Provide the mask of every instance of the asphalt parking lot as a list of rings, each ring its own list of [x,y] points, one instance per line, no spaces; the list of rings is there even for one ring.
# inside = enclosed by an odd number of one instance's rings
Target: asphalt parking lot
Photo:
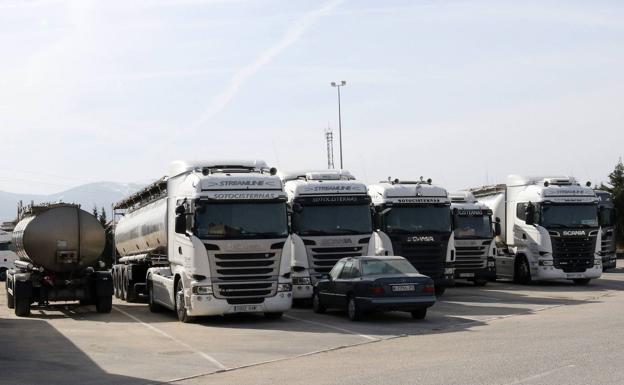
[[[572,307],[600,302],[624,289],[624,265],[586,287],[578,287],[566,282],[546,283],[524,286],[503,282],[490,283],[485,288],[463,283],[447,291],[430,310],[426,320],[417,322],[407,313],[389,313],[367,317],[363,322],[350,322],[343,313],[334,312],[320,316],[305,308],[294,308],[279,321],[270,321],[259,315],[244,315],[204,318],[193,324],[179,324],[173,312],[150,313],[145,304],[130,304],[115,300],[112,314],[96,314],[93,308],[67,304],[44,309],[34,308],[29,318],[21,319],[14,316],[12,310],[7,308],[5,295],[0,296],[0,337],[3,345],[0,355],[3,371],[0,384],[116,384],[179,383],[205,378],[216,372],[234,372],[238,369],[297,359],[355,347],[375,349],[375,345],[385,340],[413,337],[416,344],[420,335],[460,333],[488,325],[500,319],[543,312],[562,307]]]

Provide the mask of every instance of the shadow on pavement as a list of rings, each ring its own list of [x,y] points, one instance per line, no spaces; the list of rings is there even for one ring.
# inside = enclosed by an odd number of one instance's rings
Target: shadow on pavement
[[[2,344],[0,351],[0,365],[2,372],[0,379],[0,384],[13,385],[53,385],[91,385],[126,384],[130,385],[141,384],[157,384],[159,383],[140,378],[111,374],[104,371],[80,349],[44,320],[22,319],[0,319],[0,340]]]

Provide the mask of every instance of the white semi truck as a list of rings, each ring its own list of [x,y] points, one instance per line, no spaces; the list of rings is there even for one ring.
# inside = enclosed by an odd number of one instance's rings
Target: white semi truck
[[[434,281],[436,294],[442,295],[446,288],[454,284],[455,244],[451,221],[451,203],[447,192],[444,188],[432,185],[430,179],[426,181],[401,181],[397,179],[368,186],[368,191],[374,206],[375,229],[383,245],[377,249],[377,254],[396,255],[404,257],[421,273],[431,277]]]
[[[467,191],[461,191],[450,194],[456,254],[455,265],[455,278],[466,279],[479,286],[485,286],[488,281],[496,278],[495,263],[496,247],[494,237],[500,234],[500,224],[494,221],[492,217],[492,211],[484,204],[477,201],[473,194]]]
[[[281,174],[287,195],[291,214],[291,235],[286,245],[292,255],[293,293],[295,299],[307,300],[312,297],[312,287],[321,276],[328,273],[340,258],[374,254],[378,237],[373,237],[373,231],[370,200],[365,183],[357,181],[347,170],[323,170],[319,171],[308,170]]]
[[[13,249],[12,244],[12,233],[0,229],[0,281],[5,281],[7,272],[7,270],[14,267],[14,262],[19,258]]]
[[[510,174],[506,184],[487,186],[471,189],[475,197],[492,209],[493,215],[501,221],[502,231],[498,241],[499,252],[496,258],[497,278],[512,279],[520,283],[526,283],[531,281],[567,279],[579,285],[585,285],[592,279],[601,277],[602,269],[600,251],[601,237],[597,215],[598,198],[592,189],[581,185],[572,177],[525,177]]]
[[[114,230],[118,258],[113,270],[116,297],[132,301],[141,293],[147,294],[150,310],[157,311],[163,308],[175,310],[180,321],[189,322],[196,316],[251,312],[263,313],[269,318],[278,318],[292,305],[291,265],[290,256],[282,252],[289,235],[285,192],[275,169],[269,169],[264,161],[216,161],[198,162],[176,161],[170,165],[169,175],[115,205],[116,216],[123,213]]]

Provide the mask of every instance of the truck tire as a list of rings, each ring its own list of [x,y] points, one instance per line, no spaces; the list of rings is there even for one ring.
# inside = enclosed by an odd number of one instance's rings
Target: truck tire
[[[573,279],[573,283],[577,286],[585,286],[589,284],[591,280],[592,279],[585,278],[581,278],[583,279]]]
[[[412,311],[411,314],[414,319],[421,320],[425,319],[427,312],[427,308],[423,308],[425,309],[420,309]]]
[[[193,322],[194,318],[188,315],[186,307],[184,301],[184,290],[183,285],[181,279],[176,283],[175,302],[175,308],[177,316],[179,321],[183,323],[188,323]]]
[[[347,314],[350,320],[353,321],[357,321],[361,320],[362,316],[362,313],[353,296],[348,297],[347,310]]]
[[[153,287],[153,283],[151,279],[147,279],[148,300],[148,307],[150,311],[150,312],[155,313],[160,312],[163,310],[162,306],[156,303],[155,304],[154,298]]]
[[[134,285],[132,281],[128,279],[127,275],[124,276],[124,280],[125,300],[128,302],[137,302],[138,298]]]
[[[529,284],[531,281],[531,276],[529,264],[527,258],[521,255],[516,261],[515,267],[514,282],[521,284]]]
[[[19,317],[26,317],[30,315],[30,298],[20,294],[19,292],[14,291],[14,307],[15,315]]]
[[[14,296],[8,292],[8,285],[6,288],[6,292],[7,306],[9,309],[14,309],[15,306],[14,301]]]
[[[96,307],[96,311],[99,313],[110,313],[112,309],[112,296],[108,295],[110,296],[100,296],[96,298],[96,302],[95,303]]]

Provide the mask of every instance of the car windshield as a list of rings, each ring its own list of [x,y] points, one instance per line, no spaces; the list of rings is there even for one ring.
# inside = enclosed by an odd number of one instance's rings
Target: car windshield
[[[272,202],[268,203],[255,202],[251,203],[201,203],[197,205],[195,217],[195,233],[200,238],[216,238],[233,239],[256,238],[280,238],[288,236],[288,230],[286,204],[282,202]]]
[[[486,215],[459,215],[455,215],[455,226],[454,230],[455,238],[459,239],[478,238],[492,238],[493,234],[490,216]]]
[[[610,227],[614,226],[615,222],[615,211],[613,208],[603,207],[600,210],[599,216],[600,226],[605,227]]]
[[[597,206],[589,204],[563,205],[548,204],[548,205],[541,205],[541,213],[540,224],[547,228],[557,228],[555,227],[569,228],[580,227],[578,228],[594,227],[598,227]]]
[[[424,206],[422,207],[393,207],[389,212],[385,214],[383,224],[383,230],[389,233],[410,233],[430,231],[431,232],[451,232],[450,209],[448,206]]]
[[[293,212],[292,221],[293,230],[296,234],[304,236],[317,235],[337,235],[360,234],[368,234],[372,233],[372,222],[370,208],[369,204],[360,204],[356,205],[338,205],[316,206],[303,206],[302,212]]]
[[[365,276],[389,274],[398,274],[419,273],[406,259],[388,259],[384,260],[376,259],[366,259],[361,261],[362,271],[362,275]]]

